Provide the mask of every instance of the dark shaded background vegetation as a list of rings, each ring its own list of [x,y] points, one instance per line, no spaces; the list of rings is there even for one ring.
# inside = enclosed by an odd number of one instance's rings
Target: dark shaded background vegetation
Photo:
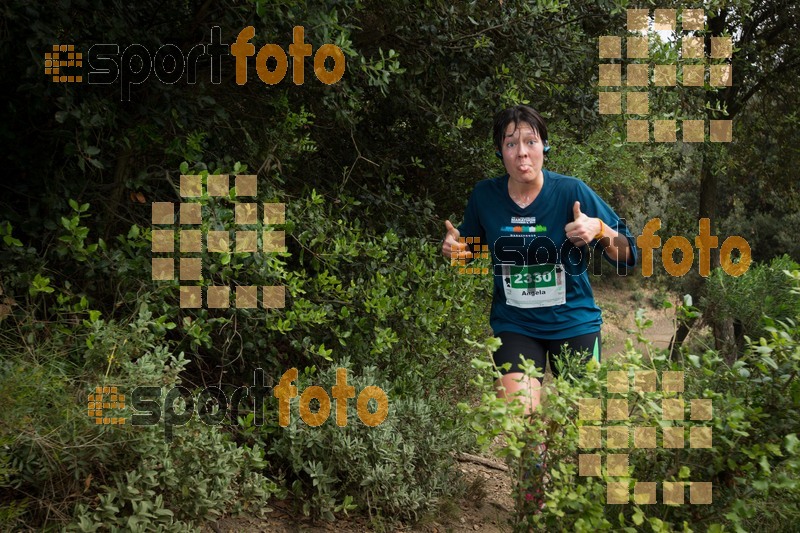
[[[734,39],[733,86],[719,92],[710,87],[653,91],[652,118],[734,118],[733,144],[627,144],[623,118],[597,114],[597,37],[623,33],[627,7],[682,7],[676,3],[630,4],[625,1],[458,2],[262,1],[101,2],[96,0],[10,1],[0,6],[0,55],[2,63],[0,222],[0,523],[11,528],[178,529],[229,513],[263,510],[270,498],[293,495],[300,514],[329,518],[358,510],[376,522],[417,519],[458,491],[451,453],[474,445],[474,436],[456,402],[478,398],[469,361],[483,352],[463,340],[485,338],[489,287],[480,278],[455,275],[438,254],[444,218],[458,219],[474,182],[503,172],[489,141],[493,113],[512,104],[529,103],[542,111],[551,127],[550,169],[583,178],[639,230],[650,217],[663,219],[662,237],[697,234],[697,217],[710,217],[715,234],[745,236],[759,265],[739,280],[716,276],[657,279],[658,286],[692,294],[700,308],[686,310],[676,347],[701,320],[713,326],[715,348],[698,363],[698,394],[710,367],[731,387],[755,387],[748,404],[720,389],[720,432],[730,419],[752,417],[718,441],[740,452],[732,465],[698,460],[728,484],[720,505],[692,512],[656,510],[666,523],[743,524],[797,518],[797,487],[787,480],[796,469],[797,355],[796,326],[762,322],[764,313],[783,321],[797,317],[797,299],[783,270],[796,270],[800,249],[794,230],[800,223],[798,93],[800,50],[797,3],[782,1],[709,1],[706,37],[730,34]],[[209,283],[230,284],[244,277],[254,284],[287,286],[285,310],[190,311],[177,306],[177,284],[150,281],[150,202],[177,200],[180,173],[258,174],[259,200],[287,203],[287,254],[235,254],[203,275]],[[274,402],[262,427],[244,410],[238,423],[211,428],[195,420],[176,429],[173,443],[164,443],[163,428],[99,428],[85,416],[84,396],[97,385],[219,386],[226,390],[249,383],[255,367],[276,379],[290,366],[302,370],[298,386],[331,386],[335,367],[348,367],[357,390],[373,383],[385,389],[393,402],[390,418],[378,429],[365,428],[353,415],[347,428],[303,426],[278,427]],[[57,42],[85,51],[94,43],[141,44],[153,51],[166,42],[187,49],[209,41],[213,25],[229,45],[248,24],[256,27],[255,46],[274,42],[288,50],[294,25],[302,25],[314,49],[327,42],[342,47],[348,67],[340,83],[327,87],[313,76],[313,60],[306,59],[304,84],[263,85],[250,65],[249,83],[236,86],[232,58],[223,62],[221,84],[210,83],[210,62],[199,62],[196,84],[163,85],[152,76],[122,101],[119,85],[53,84],[43,74],[44,54]],[[604,527],[603,513],[589,489],[584,508],[564,504],[576,529]],[[228,200],[203,198],[217,228],[233,228],[233,207]],[[766,338],[755,357],[774,352],[774,366],[759,359],[749,363],[750,382],[736,365],[749,351],[745,336]],[[674,44],[652,40],[653,60],[675,59]],[[625,524],[641,525],[641,509],[623,511]],[[736,497],[765,504],[736,509]],[[783,516],[763,502],[783,501]],[[766,422],[760,406],[768,404],[772,422]],[[753,479],[768,483],[750,494]],[[781,398],[761,396],[776,386]]]

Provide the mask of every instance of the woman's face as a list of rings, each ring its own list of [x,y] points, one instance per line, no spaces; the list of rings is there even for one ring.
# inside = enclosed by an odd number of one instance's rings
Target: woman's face
[[[521,184],[529,184],[535,181],[540,175],[544,158],[544,145],[538,134],[528,123],[522,122],[516,124],[512,122],[507,126],[504,137],[502,151],[504,165],[511,179]]]

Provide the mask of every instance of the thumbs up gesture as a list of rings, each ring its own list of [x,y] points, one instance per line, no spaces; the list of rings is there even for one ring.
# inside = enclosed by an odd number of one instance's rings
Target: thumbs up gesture
[[[469,258],[473,256],[468,250],[466,243],[459,242],[460,233],[452,224],[449,220],[445,220],[445,225],[447,232],[442,245],[442,254],[448,259],[452,258],[454,252],[460,252],[467,255],[462,255],[463,258]]]
[[[565,232],[568,239],[576,246],[580,247],[586,245],[600,235],[602,227],[602,222],[597,218],[591,218],[581,211],[580,201],[576,201],[573,205],[573,214],[574,220],[565,226]]]

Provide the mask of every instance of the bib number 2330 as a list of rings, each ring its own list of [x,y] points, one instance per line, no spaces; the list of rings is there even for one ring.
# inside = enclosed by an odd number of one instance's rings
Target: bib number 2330
[[[526,265],[524,266],[502,265],[504,291],[508,305],[523,308],[531,308],[546,307],[563,304],[566,300],[566,290],[563,267],[559,264]]]

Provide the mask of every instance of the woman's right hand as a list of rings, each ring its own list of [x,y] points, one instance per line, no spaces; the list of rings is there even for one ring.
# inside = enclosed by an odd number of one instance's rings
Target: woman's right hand
[[[472,254],[468,249],[467,244],[459,241],[460,233],[452,224],[449,220],[445,220],[445,224],[447,232],[442,245],[442,254],[449,259],[454,258],[452,254],[455,252],[461,252],[464,254],[459,257],[461,258],[471,258]]]

